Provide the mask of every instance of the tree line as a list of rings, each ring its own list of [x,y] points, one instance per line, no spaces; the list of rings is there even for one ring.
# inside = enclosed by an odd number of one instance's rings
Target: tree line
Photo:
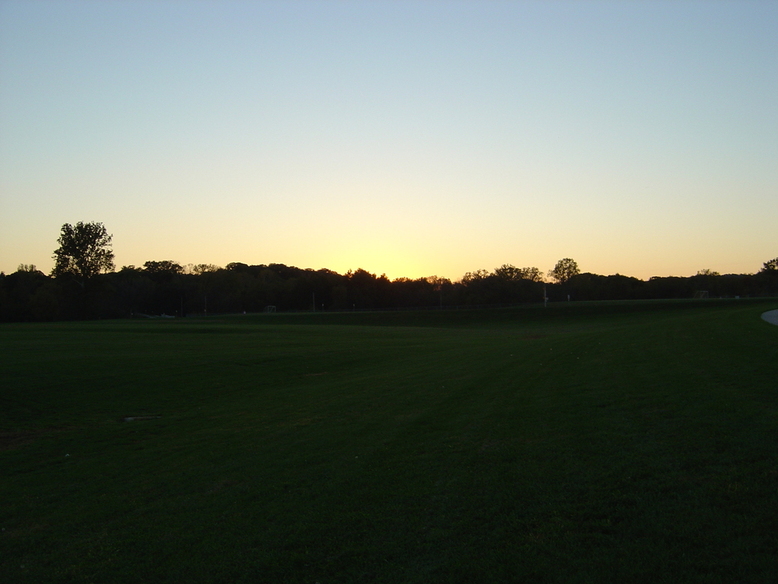
[[[183,316],[264,311],[430,309],[575,300],[665,299],[703,297],[752,297],[778,294],[778,258],[765,262],[758,274],[721,274],[705,269],[690,277],[653,277],[646,281],[618,274],[606,276],[581,271],[572,258],[563,258],[545,275],[537,267],[517,267],[507,263],[491,271],[482,269],[466,273],[458,282],[438,277],[389,279],[360,269],[342,274],[326,269],[303,269],[282,264],[250,265],[236,261],[224,267],[205,264],[183,266],[171,260],[147,261],[142,267],[125,266],[115,271],[112,238],[102,223],[64,224],[54,254],[55,266],[48,276],[32,265],[20,265],[17,271],[8,275],[0,272],[0,321],[34,321],[161,316]]]

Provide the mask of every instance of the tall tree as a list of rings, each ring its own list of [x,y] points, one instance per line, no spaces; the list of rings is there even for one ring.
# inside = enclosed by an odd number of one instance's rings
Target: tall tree
[[[556,280],[557,282],[562,283],[566,282],[574,276],[579,274],[580,272],[576,261],[570,258],[564,258],[559,260],[553,269],[549,271],[549,276]]]
[[[102,223],[96,222],[85,223],[79,222],[74,226],[67,223],[62,226],[61,233],[58,242],[60,246],[54,253],[55,265],[52,271],[53,276],[73,275],[82,282],[102,272],[108,272],[114,269],[114,256],[111,246],[112,237]]]

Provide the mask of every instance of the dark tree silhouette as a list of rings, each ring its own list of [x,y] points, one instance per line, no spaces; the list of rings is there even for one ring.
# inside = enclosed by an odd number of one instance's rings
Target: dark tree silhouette
[[[164,260],[160,261],[149,261],[145,262],[143,267],[146,272],[156,274],[160,273],[177,274],[183,273],[183,267],[179,264],[170,260]]]
[[[93,222],[87,223],[79,222],[74,226],[66,223],[62,227],[58,242],[60,246],[54,253],[55,265],[51,274],[56,277],[67,275],[73,275],[83,286],[83,282],[102,272],[111,272],[114,268],[114,255],[111,249],[112,236],[107,231],[103,223]]]
[[[543,276],[539,269],[535,267],[530,267],[518,268],[510,264],[503,264],[502,266],[494,270],[493,275],[503,280],[509,281],[528,280],[535,282],[540,282],[543,280]]]
[[[559,260],[553,269],[549,271],[549,276],[551,277],[560,283],[564,283],[574,276],[578,275],[580,272],[576,261],[570,258],[565,258],[560,260]]]

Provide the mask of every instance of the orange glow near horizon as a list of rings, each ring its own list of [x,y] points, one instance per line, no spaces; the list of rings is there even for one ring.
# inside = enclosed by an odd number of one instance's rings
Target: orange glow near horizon
[[[583,272],[638,277],[689,276],[704,268],[724,273],[753,273],[778,254],[775,225],[778,209],[776,70],[778,2],[671,3],[377,2],[286,3],[282,2],[170,3],[10,2],[2,3],[0,66],[0,270],[12,274],[20,264],[34,264],[47,273],[62,223],[101,221],[112,235],[117,267],[165,259],[185,264],[272,263],[344,273],[361,268],[390,279],[441,276],[455,281],[474,269],[491,271],[505,263],[547,272],[560,258],[573,257]]]

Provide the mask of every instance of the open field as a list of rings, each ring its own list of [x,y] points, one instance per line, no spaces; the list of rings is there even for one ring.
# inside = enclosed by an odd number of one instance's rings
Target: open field
[[[595,303],[478,311],[265,315],[179,320],[117,321],[0,326],[0,582],[516,582],[773,582],[778,544],[778,328],[758,318],[778,301],[710,301],[692,302]]]

